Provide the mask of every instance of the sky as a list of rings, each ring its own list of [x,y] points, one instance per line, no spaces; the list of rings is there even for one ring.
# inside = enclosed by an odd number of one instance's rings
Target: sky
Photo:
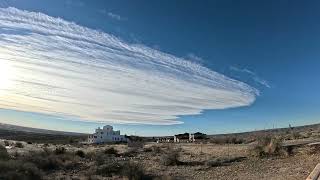
[[[320,75],[320,35],[319,12],[320,1],[233,1],[229,0],[223,1],[105,1],[63,0],[51,1],[29,0],[2,0],[0,4],[0,123],[55,130],[90,133],[97,127],[109,124],[129,135],[156,136],[188,132],[199,132],[214,134],[239,132],[319,123],[320,91],[319,79]]]

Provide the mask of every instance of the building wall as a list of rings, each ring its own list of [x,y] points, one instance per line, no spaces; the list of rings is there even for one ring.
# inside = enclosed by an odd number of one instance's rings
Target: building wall
[[[124,135],[120,135],[120,131],[113,131],[113,127],[108,125],[106,126],[104,126],[102,130],[101,128],[96,129],[94,134],[90,135],[89,135],[88,139],[88,143],[97,143],[114,142],[126,142],[127,140]]]

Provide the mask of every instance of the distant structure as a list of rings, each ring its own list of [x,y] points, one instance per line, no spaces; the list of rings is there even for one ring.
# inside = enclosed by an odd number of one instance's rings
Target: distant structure
[[[105,143],[110,142],[127,142],[128,140],[124,135],[120,135],[120,131],[114,131],[112,126],[108,125],[105,126],[104,126],[102,130],[100,127],[97,129],[96,129],[94,134],[88,136],[88,143],[93,144]]]
[[[180,141],[180,140],[175,134],[174,137],[174,141],[175,143],[179,143]]]
[[[189,134],[189,142],[195,142],[195,135],[193,134]]]
[[[196,139],[201,141],[202,140],[207,139],[206,134],[200,133],[201,132],[197,132],[193,134],[191,133],[178,134],[173,136],[173,142],[175,143],[184,142],[191,143],[196,142]]]

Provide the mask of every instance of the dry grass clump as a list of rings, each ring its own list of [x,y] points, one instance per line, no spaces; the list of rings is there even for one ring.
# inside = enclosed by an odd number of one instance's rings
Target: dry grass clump
[[[257,139],[257,142],[249,151],[250,154],[255,157],[263,157],[272,156],[283,155],[284,153],[284,151],[282,147],[282,140],[280,139],[268,136],[264,136],[266,137],[261,137]]]
[[[180,159],[179,161],[180,154],[178,153],[182,150],[178,149],[174,149],[170,147],[168,147],[166,151],[162,154],[161,159],[162,164],[166,165],[164,166],[180,165],[181,163]]]

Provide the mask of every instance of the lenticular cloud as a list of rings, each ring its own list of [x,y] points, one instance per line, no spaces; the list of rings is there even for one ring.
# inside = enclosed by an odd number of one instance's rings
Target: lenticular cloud
[[[0,9],[0,63],[11,71],[4,75],[11,82],[6,86],[0,86],[0,108],[40,113],[88,121],[122,123],[160,124],[177,124],[182,122],[178,120],[178,116],[199,114],[205,109],[222,109],[249,105],[255,101],[258,91],[244,83],[229,78],[202,66],[178,57],[152,49],[143,45],[129,44],[109,34],[90,29],[61,19],[48,16],[44,14],[25,11],[14,8]]]

